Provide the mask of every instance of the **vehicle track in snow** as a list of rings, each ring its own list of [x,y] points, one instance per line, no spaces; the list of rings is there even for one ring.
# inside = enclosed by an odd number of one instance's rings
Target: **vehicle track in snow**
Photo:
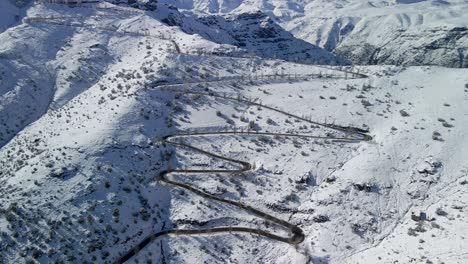
[[[195,229],[168,229],[153,233],[146,237],[139,243],[118,259],[115,263],[123,263],[135,256],[150,243],[163,236],[170,235],[195,235],[228,233],[245,233],[254,234],[292,245],[296,245],[302,243],[305,238],[303,230],[298,226],[255,208],[246,204],[236,201],[219,197],[209,193],[202,189],[188,184],[172,180],[167,177],[171,174],[209,174],[213,173],[226,174],[245,173],[253,170],[253,165],[246,161],[235,159],[208,151],[177,139],[192,137],[209,136],[232,135],[263,136],[271,136],[290,137],[307,138],[328,140],[351,143],[355,143],[372,140],[372,137],[367,134],[364,130],[348,127],[344,127],[322,123],[307,119],[274,107],[265,105],[261,103],[249,100],[240,96],[235,97],[231,96],[216,94],[212,92],[203,92],[174,88],[182,84],[169,84],[152,87],[171,92],[185,94],[191,94],[219,98],[236,102],[265,108],[308,123],[335,130],[344,133],[343,137],[321,136],[317,136],[305,134],[264,132],[232,131],[198,132],[182,132],[166,136],[160,141],[178,148],[185,148],[203,155],[222,160],[235,164],[240,165],[240,169],[170,169],[160,172],[155,178],[155,180],[180,188],[187,190],[204,198],[235,207],[248,213],[256,216],[270,223],[281,227],[288,231],[289,236],[282,236],[266,230],[258,228],[235,226],[225,226],[213,228]]]

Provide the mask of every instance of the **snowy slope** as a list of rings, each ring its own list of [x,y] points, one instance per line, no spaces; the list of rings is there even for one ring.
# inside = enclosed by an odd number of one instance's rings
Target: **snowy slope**
[[[77,95],[97,82],[109,70],[113,70],[110,66],[116,64],[122,55],[120,49],[116,51],[110,50],[108,46],[121,38],[125,40],[134,36],[142,36],[149,35],[151,40],[160,41],[162,49],[174,51],[174,41],[170,40],[168,36],[173,36],[176,40],[179,34],[183,36],[180,45],[185,41],[189,43],[196,42],[208,52],[213,52],[217,49],[228,50],[235,48],[224,45],[219,45],[202,39],[198,36],[194,35],[189,36],[179,30],[167,27],[164,23],[144,15],[143,11],[108,7],[104,4],[96,10],[90,7],[77,7],[73,9],[57,5],[44,6],[40,5],[28,10],[28,17],[24,18],[24,23],[3,33],[0,37],[1,99],[0,104],[3,114],[0,121],[4,124],[0,129],[0,146],[7,142],[13,136],[24,127],[45,113],[49,107],[54,108],[62,106]],[[140,30],[142,24],[147,28],[144,32]],[[98,30],[102,34],[95,36],[94,30]]]
[[[0,263],[54,262],[113,263],[126,254],[139,250],[127,263],[375,263],[403,262],[466,263],[468,254],[466,248],[468,181],[467,145],[468,99],[468,70],[436,67],[362,66],[315,66],[258,57],[236,57],[232,54],[246,55],[245,51],[230,42],[221,44],[201,34],[188,34],[188,20],[199,30],[203,29],[201,22],[187,14],[181,27],[167,24],[166,15],[177,10],[162,6],[152,11],[102,3],[76,6],[37,4],[30,8],[22,22],[0,34],[0,247]],[[285,237],[289,231],[246,210],[214,200],[162,180],[160,172],[175,169],[217,170],[210,173],[171,173],[168,178],[221,198],[240,202],[299,227],[305,235],[304,241],[293,245],[255,234],[229,232],[199,235],[164,235],[138,248],[148,237],[162,230],[231,227],[258,228]],[[164,140],[166,136],[181,133],[220,132],[234,131],[238,134],[187,135],[177,140],[216,154],[217,158],[189,148],[175,147]],[[372,140],[350,140],[354,133],[337,129],[335,125],[368,130]],[[228,175],[221,171],[240,167],[219,157],[242,160],[251,164],[249,170]],[[235,2],[216,2],[226,10],[236,8]],[[323,138],[296,137],[297,134]],[[267,136],[255,132],[277,134]]]
[[[150,146],[154,131],[161,129],[165,114],[161,100],[165,94],[156,91],[138,95],[147,83],[161,75],[182,78],[172,61],[164,62],[174,48],[173,42],[159,38],[168,33],[209,49],[218,45],[170,28],[137,10],[125,9],[102,4],[95,8],[81,7],[70,8],[59,5],[38,5],[28,11],[27,22],[2,34],[2,65],[3,69],[1,110],[2,126],[1,172],[2,184],[1,253],[1,261],[18,263],[31,258],[73,260],[82,259],[90,261],[94,258],[111,259],[106,252],[118,243],[107,232],[117,232],[110,225],[118,214],[110,211],[122,196],[131,201],[121,209],[124,220],[118,226],[128,230],[127,235],[134,236],[139,230],[151,228],[154,221],[139,225],[139,229],[124,227],[132,221],[130,208],[135,208],[136,204],[145,201],[145,206],[150,206],[146,197],[157,190],[153,186],[142,194],[120,185],[127,181],[123,178],[106,179],[106,174],[119,171],[130,173],[138,185],[149,182],[153,178],[147,173],[156,166],[163,152]],[[161,211],[153,211],[155,220],[165,217],[166,199],[162,190],[151,201],[151,206],[161,206]],[[68,221],[79,221],[83,226],[74,231],[67,225]],[[146,159],[142,165],[146,153],[153,157],[156,163]],[[109,192],[94,191],[108,185]],[[121,151],[128,152],[130,156],[118,156]],[[4,146],[18,131],[22,132]],[[24,202],[24,196],[30,196],[29,203]],[[146,32],[141,32],[142,25],[146,25]],[[146,106],[148,112],[139,111]],[[143,123],[149,125],[142,131]],[[101,169],[104,174],[96,176]],[[9,222],[7,229],[6,214]],[[154,118],[163,120],[154,122]],[[123,164],[119,159],[127,160]],[[142,171],[133,166],[142,167]]]
[[[240,184],[240,189],[233,189],[230,183],[216,177],[181,177],[177,179],[197,184],[213,193],[237,196],[257,208],[268,208],[269,204],[292,210],[287,213],[270,208],[275,213],[291,220],[305,230],[307,240],[296,249],[258,240],[243,240],[250,245],[255,244],[260,251],[250,252],[239,249],[239,240],[225,237],[221,240],[201,239],[190,239],[188,243],[177,238],[171,238],[171,253],[177,263],[198,263],[212,260],[219,249],[210,245],[211,240],[226,247],[227,256],[221,260],[234,260],[246,255],[249,261],[272,263],[304,263],[311,260],[315,263],[347,263],[392,262],[397,260],[422,262],[426,260],[449,263],[465,263],[467,253],[463,246],[466,223],[466,148],[464,140],[467,108],[466,69],[457,71],[440,68],[365,68],[371,78],[363,80],[314,80],[296,83],[256,84],[242,87],[242,94],[247,97],[258,98],[267,105],[274,105],[293,113],[311,116],[316,120],[360,127],[369,127],[374,138],[372,142],[355,145],[316,141],[307,141],[276,138],[272,141],[221,137],[190,139],[193,144],[234,157],[241,157],[254,163],[258,169],[254,175],[248,175]],[[240,116],[254,121],[261,131],[285,131],[310,132],[301,121],[292,121],[262,108],[248,107],[240,114],[235,106],[227,106],[225,101],[211,100],[204,104],[186,107],[187,111],[179,114],[183,129],[229,125],[231,119],[236,123]],[[186,214],[193,206],[189,201],[197,197],[185,192],[174,209],[173,218],[179,221],[187,218],[202,221],[210,219],[205,210],[200,215]],[[178,158],[187,167],[191,164],[211,164],[205,157],[183,151]],[[235,85],[222,86],[216,85],[211,89],[228,93],[239,92]],[[297,73],[312,69],[294,66],[290,69]],[[421,212],[426,216],[420,220],[413,220],[412,214],[419,217]],[[156,242],[147,252],[158,250]],[[312,133],[319,136],[320,131],[313,128]],[[222,118],[216,118],[218,110],[222,113]],[[448,79],[452,85],[447,87]],[[219,218],[227,217],[222,213]]]

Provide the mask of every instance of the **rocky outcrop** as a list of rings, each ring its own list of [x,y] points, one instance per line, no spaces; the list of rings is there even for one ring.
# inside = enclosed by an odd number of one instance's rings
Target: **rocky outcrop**
[[[367,43],[362,43],[360,36],[355,36],[344,41],[335,51],[338,54],[349,59],[356,64],[383,64],[406,65],[437,65],[451,67],[468,68],[468,60],[466,58],[468,54],[468,28],[464,27],[457,27],[449,29],[439,28],[429,29],[421,32],[409,31],[403,31],[381,46],[374,45]]]
[[[297,38],[277,24],[271,17],[264,13],[259,11],[230,15],[219,15],[203,16],[198,18],[199,21],[210,28],[214,29],[218,32],[224,32],[229,38],[223,37],[223,34],[213,34],[208,36],[205,32],[193,32],[204,35],[212,41],[219,43],[224,43],[234,45],[245,50],[249,53],[266,58],[275,58],[292,61],[297,61],[301,62],[339,65],[348,63],[350,62],[325,50],[303,40]]]

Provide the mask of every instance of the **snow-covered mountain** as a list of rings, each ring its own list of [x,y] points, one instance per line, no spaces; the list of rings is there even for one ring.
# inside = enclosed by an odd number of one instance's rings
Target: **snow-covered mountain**
[[[138,0],[72,4],[34,2],[21,6],[2,1],[0,23],[6,27],[0,33],[0,263],[292,263],[463,263],[467,262],[466,235],[468,228],[468,141],[468,70],[435,66],[402,67],[395,66],[315,65],[311,63],[347,63],[344,59],[293,36],[288,27],[311,2],[275,1],[177,1],[178,9],[154,1]]]
[[[199,16],[195,16],[187,14],[183,15],[174,9],[168,9],[172,11],[168,13],[166,18],[160,18],[170,26],[177,26],[186,32],[192,34],[197,34],[216,43],[233,45],[244,51],[244,53],[254,55],[265,58],[273,58],[308,63],[335,65],[349,64],[349,62],[329,52],[315,46],[303,40],[298,39],[278,25],[272,18],[260,11],[254,11],[245,13],[221,16],[217,15]]]
[[[259,10],[275,18],[279,24],[299,38],[330,51],[334,51],[355,63],[360,64],[439,65],[451,67],[467,67],[468,63],[466,59],[468,47],[468,2],[461,0],[437,1],[406,1],[380,0],[376,1],[358,0],[339,0],[333,1],[311,0],[297,0],[277,1],[273,0],[251,1],[188,0],[182,1],[162,0],[161,2],[169,3],[182,9],[198,12],[218,14],[251,12],[251,10]]]

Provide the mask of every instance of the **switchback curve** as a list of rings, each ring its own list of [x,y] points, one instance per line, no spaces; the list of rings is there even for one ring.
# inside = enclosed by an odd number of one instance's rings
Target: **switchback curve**
[[[304,134],[284,133],[255,132],[229,131],[207,132],[194,132],[178,133],[166,136],[162,140],[162,142],[176,147],[189,149],[195,152],[232,163],[240,165],[240,169],[220,169],[216,170],[204,169],[171,169],[160,172],[156,180],[184,189],[205,198],[229,205],[238,208],[284,228],[289,232],[289,236],[284,237],[263,229],[237,226],[236,227],[228,226],[214,228],[198,229],[169,229],[156,232],[146,237],[138,244],[117,260],[115,263],[124,263],[136,255],[149,244],[160,237],[167,235],[195,235],[225,233],[244,233],[255,234],[292,245],[296,245],[302,243],[305,238],[303,230],[298,226],[240,202],[227,199],[216,196],[196,187],[169,179],[167,176],[174,173],[183,174],[195,174],[218,173],[227,174],[249,172],[253,166],[248,162],[231,158],[202,149],[181,141],[175,139],[180,138],[198,136],[230,135],[269,136],[299,137],[302,138],[325,139],[342,142],[355,143],[363,141],[369,141],[373,138],[365,133],[366,131],[354,128],[337,126],[318,122],[286,112],[277,108],[248,100],[239,96],[237,97],[216,94],[212,92],[203,92],[175,89],[169,84],[165,90],[171,91],[176,93],[193,94],[218,98],[239,102],[261,107],[316,125],[342,132],[347,136],[339,137],[317,136]]]

